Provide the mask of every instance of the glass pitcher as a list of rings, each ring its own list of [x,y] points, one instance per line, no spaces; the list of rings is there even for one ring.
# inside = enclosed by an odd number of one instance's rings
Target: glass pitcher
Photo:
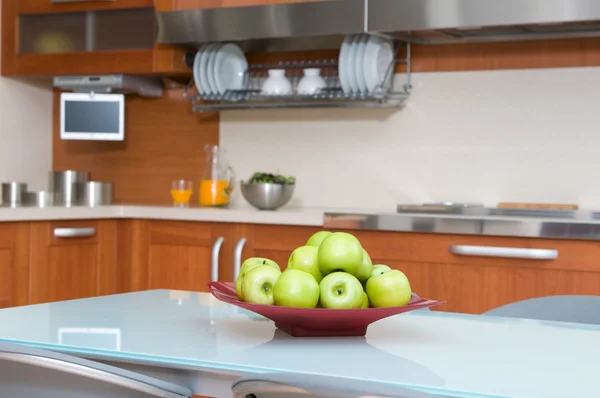
[[[235,174],[225,157],[224,149],[216,145],[205,145],[204,148],[206,158],[206,162],[199,188],[199,205],[203,207],[227,207],[230,202],[230,195],[235,185]]]

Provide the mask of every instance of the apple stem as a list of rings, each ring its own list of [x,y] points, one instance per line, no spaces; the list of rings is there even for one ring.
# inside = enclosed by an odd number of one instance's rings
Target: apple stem
[[[338,288],[337,291],[337,293],[338,295],[342,294],[342,290]]]

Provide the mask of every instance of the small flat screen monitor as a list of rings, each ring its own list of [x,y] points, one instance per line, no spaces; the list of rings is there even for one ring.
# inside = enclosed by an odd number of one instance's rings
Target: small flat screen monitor
[[[124,140],[124,94],[61,93],[60,108],[60,135],[63,140],[85,140],[118,141]]]

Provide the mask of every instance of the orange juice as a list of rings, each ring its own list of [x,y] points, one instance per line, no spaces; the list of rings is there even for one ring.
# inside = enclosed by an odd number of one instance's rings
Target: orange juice
[[[199,202],[200,206],[221,206],[229,204],[230,183],[226,180],[202,180],[200,184],[199,195]]]
[[[192,195],[192,190],[179,190],[173,189],[170,191],[173,199],[174,203],[179,205],[188,204]]]

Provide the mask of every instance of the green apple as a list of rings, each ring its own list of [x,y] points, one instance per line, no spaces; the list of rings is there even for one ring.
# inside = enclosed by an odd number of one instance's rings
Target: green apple
[[[322,242],[327,236],[331,235],[331,232],[327,231],[319,231],[314,234],[307,240],[306,245],[308,246],[312,246],[319,247]]]
[[[322,274],[325,275],[335,272],[341,271],[346,272],[352,275],[356,275],[357,270],[363,261],[363,250],[358,239],[349,233],[341,232],[335,232],[326,237],[318,248],[318,256],[319,268]]]
[[[244,276],[241,286],[242,297],[242,301],[259,304],[266,304],[270,305],[274,304],[273,290],[276,283],[281,274],[281,271],[269,265],[260,265],[253,268]]]
[[[314,246],[302,246],[295,249],[291,254],[288,261],[288,269],[296,269],[311,274],[315,278],[317,283],[318,283],[322,280],[323,276],[319,269],[318,256],[318,248]]]
[[[371,276],[373,271],[373,267],[371,259],[367,252],[363,249],[363,259],[361,264],[358,268],[356,275],[360,282],[364,284]]]
[[[334,272],[324,277],[320,284],[320,302],[323,308],[338,309],[357,309],[363,306],[364,292],[361,284],[355,276],[345,272]]]
[[[252,269],[260,265],[268,265],[279,270],[281,269],[278,264],[272,260],[260,257],[252,257],[247,259],[242,263],[239,274],[236,281],[236,293],[239,299],[243,300],[241,289],[242,282],[245,275]]]
[[[378,275],[391,270],[390,266],[379,264],[373,266],[371,276],[373,276]]]
[[[398,270],[389,270],[373,276],[367,281],[366,287],[366,291],[371,305],[378,308],[387,307],[403,306],[409,304],[411,297],[411,289],[409,281],[405,274]]]
[[[363,292],[363,300],[361,308],[363,309],[368,308],[369,308],[370,305],[367,293],[365,292]]]
[[[281,275],[274,286],[273,295],[275,305],[282,306],[300,308],[315,308],[319,301],[320,292],[319,285],[313,276],[306,272],[296,269],[287,268]]]

